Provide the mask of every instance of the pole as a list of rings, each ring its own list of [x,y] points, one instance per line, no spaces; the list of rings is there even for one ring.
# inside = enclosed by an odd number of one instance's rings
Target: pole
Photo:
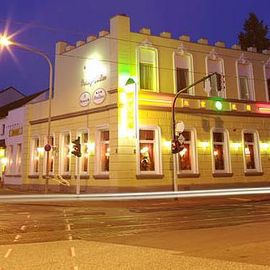
[[[201,82],[202,82],[211,77],[218,74],[217,72],[213,73],[212,73],[204,77],[190,85],[184,88],[177,92],[173,100],[172,107],[172,136],[173,140],[176,140],[176,136],[175,127],[176,123],[175,118],[175,106],[177,99],[181,94],[182,93]],[[178,191],[177,178],[177,153],[173,153],[173,191]]]
[[[77,171],[76,186],[76,194],[79,195],[80,193],[80,157],[77,157]]]
[[[23,45],[15,42],[11,42],[11,45],[13,45],[17,47],[27,51],[32,52],[43,57],[47,62],[49,66],[49,88],[48,107],[48,118],[47,137],[47,144],[50,144],[51,128],[51,108],[52,98],[53,78],[53,67],[51,62],[49,58],[46,54],[41,51],[34,48]],[[47,195],[48,191],[48,187],[50,175],[49,177],[50,157],[50,151],[45,151],[47,152],[46,159],[46,166],[45,185],[45,189],[44,191]]]

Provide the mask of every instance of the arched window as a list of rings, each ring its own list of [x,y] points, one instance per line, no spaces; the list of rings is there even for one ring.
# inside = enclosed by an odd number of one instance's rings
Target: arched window
[[[225,75],[224,60],[220,57],[218,55],[215,51],[216,50],[212,50],[209,55],[206,56],[206,68],[207,74],[215,73],[215,72],[222,75],[224,77]],[[209,93],[209,96],[213,97],[217,97],[217,96],[226,98],[226,91],[225,86],[223,81],[223,87],[222,91],[218,91],[217,78],[216,76],[212,76],[210,79],[210,85],[211,89]]]
[[[254,86],[254,81],[252,64],[245,58],[243,54],[242,54],[240,58],[237,60],[236,65],[237,74],[238,80],[238,85],[239,99],[246,100],[253,100],[255,99]]]
[[[188,86],[194,82],[193,65],[193,58],[191,54],[186,52],[182,44],[181,44],[178,49],[174,52],[173,56],[175,72],[174,73],[175,89],[175,93],[176,93]],[[193,95],[194,95],[194,88],[191,88],[181,93],[183,93]]]
[[[142,46],[138,48],[138,68],[140,85],[140,89],[148,90],[151,91],[158,92],[158,67],[157,54],[157,50],[154,48],[148,45],[149,46]]]
[[[266,97],[267,101],[270,101],[270,57],[267,62],[264,65],[264,71],[265,81]]]

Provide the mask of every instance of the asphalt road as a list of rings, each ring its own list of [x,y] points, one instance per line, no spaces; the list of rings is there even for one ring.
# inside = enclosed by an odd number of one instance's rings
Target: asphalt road
[[[160,269],[270,269],[270,196],[260,197],[250,196],[244,197],[175,200],[108,202],[75,202],[4,204],[0,204],[0,269],[92,269],[147,269],[151,268]]]

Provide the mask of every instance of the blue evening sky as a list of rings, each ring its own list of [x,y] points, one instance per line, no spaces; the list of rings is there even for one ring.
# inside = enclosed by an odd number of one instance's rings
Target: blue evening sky
[[[249,12],[255,12],[264,23],[270,26],[270,0],[264,0],[165,0],[100,0],[96,1],[90,0],[79,0],[75,1],[61,0],[48,0],[44,1],[32,0],[1,0],[0,15],[0,32],[3,32],[8,23],[10,32],[21,31],[16,37],[16,41],[44,51],[54,60],[55,42],[62,39],[70,43],[74,43],[78,40],[83,39],[92,34],[96,34],[103,29],[109,29],[109,18],[120,13],[125,13],[131,17],[131,31],[138,31],[143,27],[150,27],[153,34],[158,34],[163,31],[170,31],[175,39],[184,34],[189,34],[193,42],[205,36],[211,44],[219,40],[226,42],[227,47],[237,42],[237,35],[242,29],[244,21],[247,17]],[[13,49],[16,60],[6,51],[0,52],[0,90],[12,86],[26,94],[30,94],[48,88],[48,67],[46,62],[39,56],[17,49]]]

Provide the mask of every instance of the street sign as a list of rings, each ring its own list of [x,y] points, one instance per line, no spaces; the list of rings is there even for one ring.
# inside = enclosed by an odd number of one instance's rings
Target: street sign
[[[51,150],[51,145],[50,144],[46,144],[44,147],[44,149],[47,153],[48,152]]]
[[[182,133],[184,130],[185,126],[183,121],[179,121],[181,122],[176,123],[175,131],[178,133]]]

